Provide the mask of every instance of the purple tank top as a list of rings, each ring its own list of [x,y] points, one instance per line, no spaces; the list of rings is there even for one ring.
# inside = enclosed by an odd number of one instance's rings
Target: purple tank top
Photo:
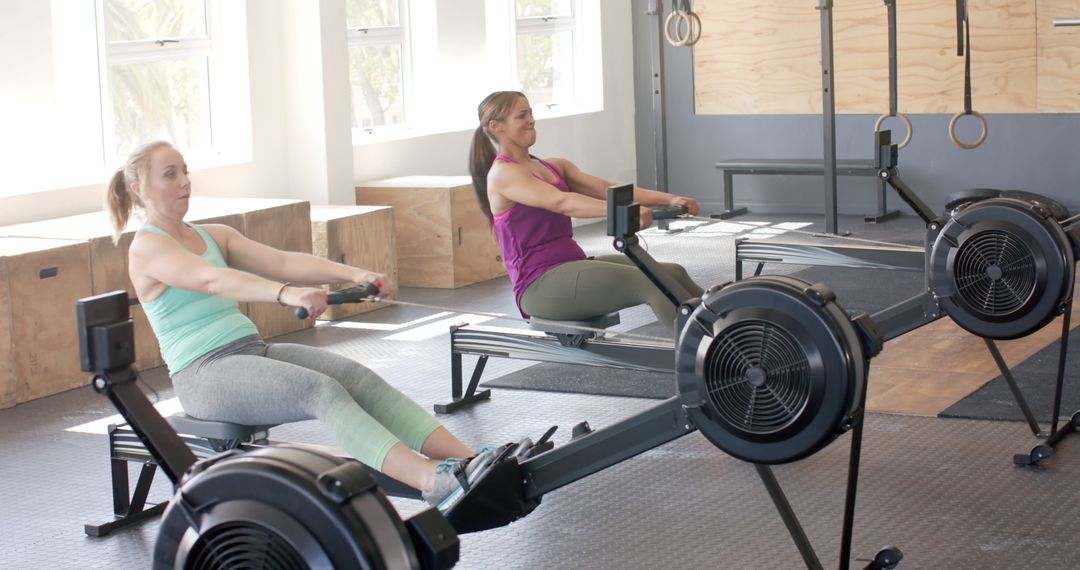
[[[502,251],[504,263],[513,286],[516,302],[520,310],[522,295],[529,285],[551,268],[566,262],[587,259],[585,253],[573,239],[572,222],[569,216],[519,203],[505,212],[494,217],[494,229]],[[556,176],[557,181],[554,186],[564,193],[570,190],[559,169],[541,159],[537,159]],[[518,161],[500,153],[495,160],[514,163]],[[522,311],[522,316],[529,316]]]

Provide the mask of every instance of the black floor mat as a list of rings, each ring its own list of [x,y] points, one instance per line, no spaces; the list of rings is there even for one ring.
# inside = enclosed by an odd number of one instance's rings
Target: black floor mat
[[[795,272],[791,275],[813,283],[822,283],[829,287],[836,295],[837,303],[849,313],[862,312],[873,313],[889,307],[925,291],[925,280],[923,272],[892,270],[844,268],[836,267],[815,266]],[[767,275],[768,266],[764,269]]]
[[[1019,387],[1036,418],[1043,423],[1051,422],[1060,344],[1055,341],[1037,352],[1026,360],[1013,366],[1012,371]],[[940,417],[1019,421],[1025,419],[1004,378],[999,376],[984,386],[940,413]],[[1080,355],[1073,354],[1079,344],[1073,340],[1070,344],[1071,351],[1066,361],[1061,413],[1066,419],[1080,409]],[[1060,321],[1056,321],[1047,326],[1060,328]],[[1077,335],[1077,330],[1070,333],[1070,340]]]

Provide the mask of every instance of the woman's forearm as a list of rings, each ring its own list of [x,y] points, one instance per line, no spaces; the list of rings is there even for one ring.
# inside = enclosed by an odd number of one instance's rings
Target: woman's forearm
[[[274,276],[284,281],[319,285],[333,283],[356,282],[362,280],[368,273],[374,273],[363,269],[331,261],[321,257],[301,252],[284,252],[283,261],[280,267],[275,269]]]
[[[656,206],[669,205],[675,196],[672,194],[636,187],[634,188],[634,200],[640,204],[646,206]]]
[[[202,277],[203,285],[202,292],[240,302],[276,302],[283,283],[272,279],[268,279],[248,272],[229,268],[214,267],[205,271]]]

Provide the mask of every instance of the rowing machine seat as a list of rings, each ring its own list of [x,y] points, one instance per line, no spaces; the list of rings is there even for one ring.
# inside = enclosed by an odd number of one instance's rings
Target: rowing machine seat
[[[619,312],[613,312],[604,315],[580,320],[562,320],[556,321],[548,319],[536,318],[532,319],[529,325],[531,329],[540,331],[557,337],[561,345],[575,347],[579,346],[586,340],[594,338],[602,334],[591,329],[606,329],[620,323]]]
[[[254,426],[222,421],[203,420],[189,416],[183,413],[178,413],[166,419],[178,433],[204,438],[210,441],[216,451],[222,451],[235,448],[244,443],[251,443],[264,440],[268,437],[269,430],[279,424],[258,425]]]

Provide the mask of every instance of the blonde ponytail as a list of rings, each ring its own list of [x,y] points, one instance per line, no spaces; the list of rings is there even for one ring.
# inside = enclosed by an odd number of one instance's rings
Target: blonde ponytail
[[[118,242],[121,235],[125,229],[134,207],[144,207],[138,196],[132,192],[130,186],[136,182],[145,184],[149,168],[149,158],[153,151],[163,147],[173,148],[169,142],[163,141],[155,141],[140,146],[134,150],[128,158],[124,166],[116,171],[112,177],[107,187],[106,206],[114,232],[113,237],[114,244]]]

